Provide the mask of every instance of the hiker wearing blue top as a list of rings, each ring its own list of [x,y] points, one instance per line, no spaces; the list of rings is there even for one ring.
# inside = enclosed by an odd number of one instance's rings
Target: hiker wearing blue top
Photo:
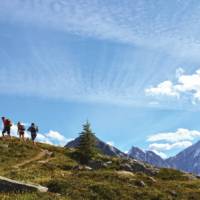
[[[39,131],[37,126],[33,123],[32,123],[30,127],[29,126],[28,130],[31,134],[31,138],[34,144],[35,144],[35,139],[37,136],[37,132]]]

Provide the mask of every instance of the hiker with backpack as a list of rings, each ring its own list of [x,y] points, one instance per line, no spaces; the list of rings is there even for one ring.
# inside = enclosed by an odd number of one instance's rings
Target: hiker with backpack
[[[31,138],[34,144],[35,144],[35,139],[37,136],[37,132],[39,131],[37,126],[33,123],[32,123],[30,127],[29,126],[28,130],[31,134]]]
[[[9,137],[10,137],[10,135],[12,123],[10,119],[6,119],[5,117],[2,117],[3,125],[3,129],[2,134],[3,138],[6,132]]]
[[[25,130],[26,130],[24,125],[19,122],[18,121],[17,125],[19,138],[23,140],[24,141]]]

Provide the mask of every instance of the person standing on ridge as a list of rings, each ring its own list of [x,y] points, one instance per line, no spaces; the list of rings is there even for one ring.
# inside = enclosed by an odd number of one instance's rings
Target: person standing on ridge
[[[17,124],[19,138],[23,140],[24,141],[25,127],[26,126],[22,125],[19,121]]]
[[[39,131],[37,126],[33,123],[32,123],[30,127],[29,126],[28,130],[31,134],[31,138],[34,144],[35,144],[35,139],[37,136],[37,132]]]
[[[10,133],[12,124],[11,120],[7,119],[4,117],[2,117],[3,124],[3,128],[2,135],[4,138],[4,134],[7,133],[7,134],[10,138]]]

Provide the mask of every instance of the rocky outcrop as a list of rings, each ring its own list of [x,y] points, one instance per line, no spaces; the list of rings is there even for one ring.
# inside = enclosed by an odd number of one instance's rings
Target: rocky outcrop
[[[35,191],[43,192],[47,192],[48,190],[48,188],[38,185],[28,184],[21,182],[13,180],[3,177],[0,176],[0,192],[37,192]]]

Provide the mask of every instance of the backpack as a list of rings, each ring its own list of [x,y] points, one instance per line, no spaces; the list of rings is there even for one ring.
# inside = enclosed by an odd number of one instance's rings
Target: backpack
[[[19,129],[21,130],[19,131],[25,131],[25,126],[24,125],[20,125]]]
[[[6,126],[11,127],[12,125],[12,123],[10,119],[6,119],[5,124]]]
[[[32,126],[30,127],[29,127],[28,131],[35,133],[38,132],[38,127],[36,126]]]

